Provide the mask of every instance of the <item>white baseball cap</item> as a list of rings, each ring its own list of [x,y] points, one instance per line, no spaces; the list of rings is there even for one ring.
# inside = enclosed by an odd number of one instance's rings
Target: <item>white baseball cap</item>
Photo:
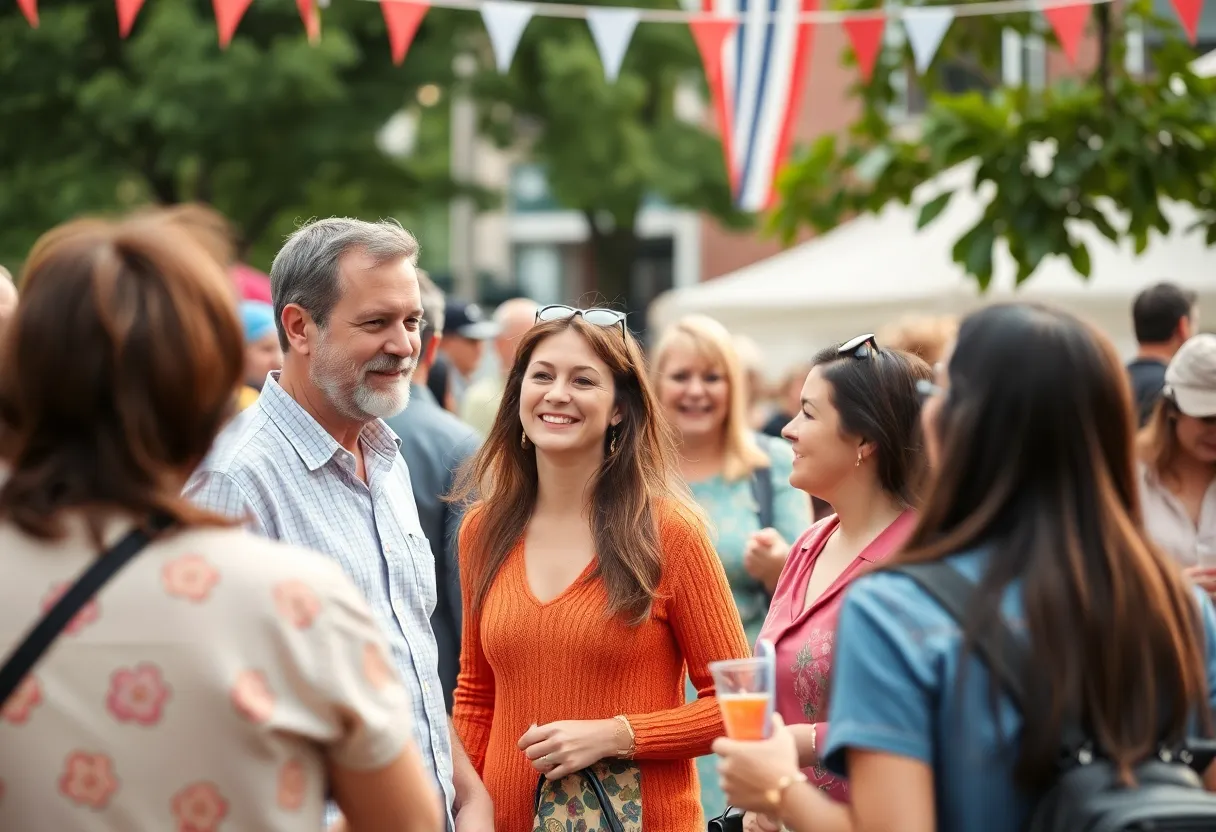
[[[1216,335],[1204,333],[1194,336],[1186,341],[1171,360],[1166,371],[1164,392],[1176,405],[1181,412],[1190,417],[1203,419],[1216,416]]]

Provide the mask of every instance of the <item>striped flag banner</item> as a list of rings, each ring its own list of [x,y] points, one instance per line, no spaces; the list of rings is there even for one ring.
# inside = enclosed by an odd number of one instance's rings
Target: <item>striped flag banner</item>
[[[720,55],[702,55],[708,67],[717,62],[721,71],[707,74],[719,119],[727,165],[736,204],[739,209],[754,212],[770,208],[775,199],[774,182],[779,168],[787,159],[808,70],[813,24],[799,24],[799,14],[816,9],[816,0],[703,0],[703,11],[711,18],[737,18],[738,24],[721,39]]]

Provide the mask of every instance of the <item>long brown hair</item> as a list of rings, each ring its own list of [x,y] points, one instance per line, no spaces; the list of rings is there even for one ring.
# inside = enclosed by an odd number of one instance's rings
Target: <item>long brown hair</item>
[[[481,606],[507,556],[525,532],[535,506],[538,490],[535,449],[521,447],[523,431],[519,416],[522,383],[534,349],[545,339],[570,329],[581,335],[614,375],[616,404],[623,418],[610,433],[616,434],[616,451],[608,452],[610,437],[605,435],[605,460],[590,489],[591,519],[597,562],[592,578],[601,577],[607,591],[609,615],[625,613],[634,624],[647,619],[663,572],[659,522],[665,506],[699,519],[701,515],[684,486],[675,466],[675,443],[649,380],[644,354],[631,334],[623,336],[620,328],[591,325],[577,318],[538,323],[520,339],[495,420],[482,448],[460,471],[451,499],[459,501],[477,497],[478,531],[471,548],[460,553],[462,570],[472,582],[475,608]]]
[[[1135,422],[1128,380],[1113,346],[1100,332],[1063,311],[1031,304],[1002,304],[981,310],[964,319],[949,366],[950,385],[934,429],[941,449],[929,497],[900,562],[925,562],[980,548],[989,552],[969,620],[964,626],[963,650],[995,622],[1006,587],[1019,580],[1033,661],[1016,776],[1028,788],[1042,788],[1055,773],[1064,715],[1077,714],[1099,748],[1129,781],[1132,766],[1154,752],[1161,741],[1181,741],[1196,714],[1206,732],[1211,728],[1197,599],[1174,565],[1145,538],[1134,469],[1133,437]]]
[[[228,277],[205,243],[170,215],[148,214],[118,222],[80,220],[52,229],[35,244],[27,261],[19,306],[0,343],[0,454],[11,469],[0,491],[0,515],[36,538],[55,539],[64,533],[63,512],[81,510],[97,543],[107,516],[122,512],[143,521],[155,513],[167,514],[183,524],[221,524],[220,519],[193,507],[179,495],[185,478],[204,455],[231,410],[243,368],[243,338]]]
[[[1147,423],[1137,436],[1136,447],[1140,459],[1157,477],[1169,479],[1174,465],[1181,451],[1176,432],[1176,422],[1180,412],[1174,402],[1166,395],[1162,395],[1157,402]]]

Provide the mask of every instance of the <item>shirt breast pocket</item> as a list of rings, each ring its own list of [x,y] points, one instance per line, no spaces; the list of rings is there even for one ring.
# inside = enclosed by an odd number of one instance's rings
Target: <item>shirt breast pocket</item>
[[[434,611],[437,601],[437,583],[434,557],[428,541],[422,534],[406,533],[404,537],[406,552],[402,554],[408,559],[414,573],[419,601],[423,607],[428,618]]]

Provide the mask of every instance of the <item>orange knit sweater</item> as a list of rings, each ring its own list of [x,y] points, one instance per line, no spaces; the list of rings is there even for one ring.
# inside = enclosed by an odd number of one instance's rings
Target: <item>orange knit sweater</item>
[[[460,738],[493,799],[497,832],[530,832],[537,773],[516,744],[531,725],[563,720],[594,720],[626,714],[636,734],[636,756],[641,773],[643,821],[646,832],[702,832],[705,828],[693,758],[709,753],[712,741],[724,733],[708,662],[750,655],[722,566],[705,533],[672,509],[659,518],[664,567],[651,618],[634,628],[619,617],[606,619],[606,593],[600,580],[579,579],[558,597],[542,605],[532,594],[525,577],[522,541],[518,542],[498,573],[481,611],[474,611],[468,568],[461,568],[465,611],[460,670],[453,717]],[[468,514],[459,534],[462,560],[479,530],[476,508]],[[685,703],[684,665],[700,695],[695,702]]]

